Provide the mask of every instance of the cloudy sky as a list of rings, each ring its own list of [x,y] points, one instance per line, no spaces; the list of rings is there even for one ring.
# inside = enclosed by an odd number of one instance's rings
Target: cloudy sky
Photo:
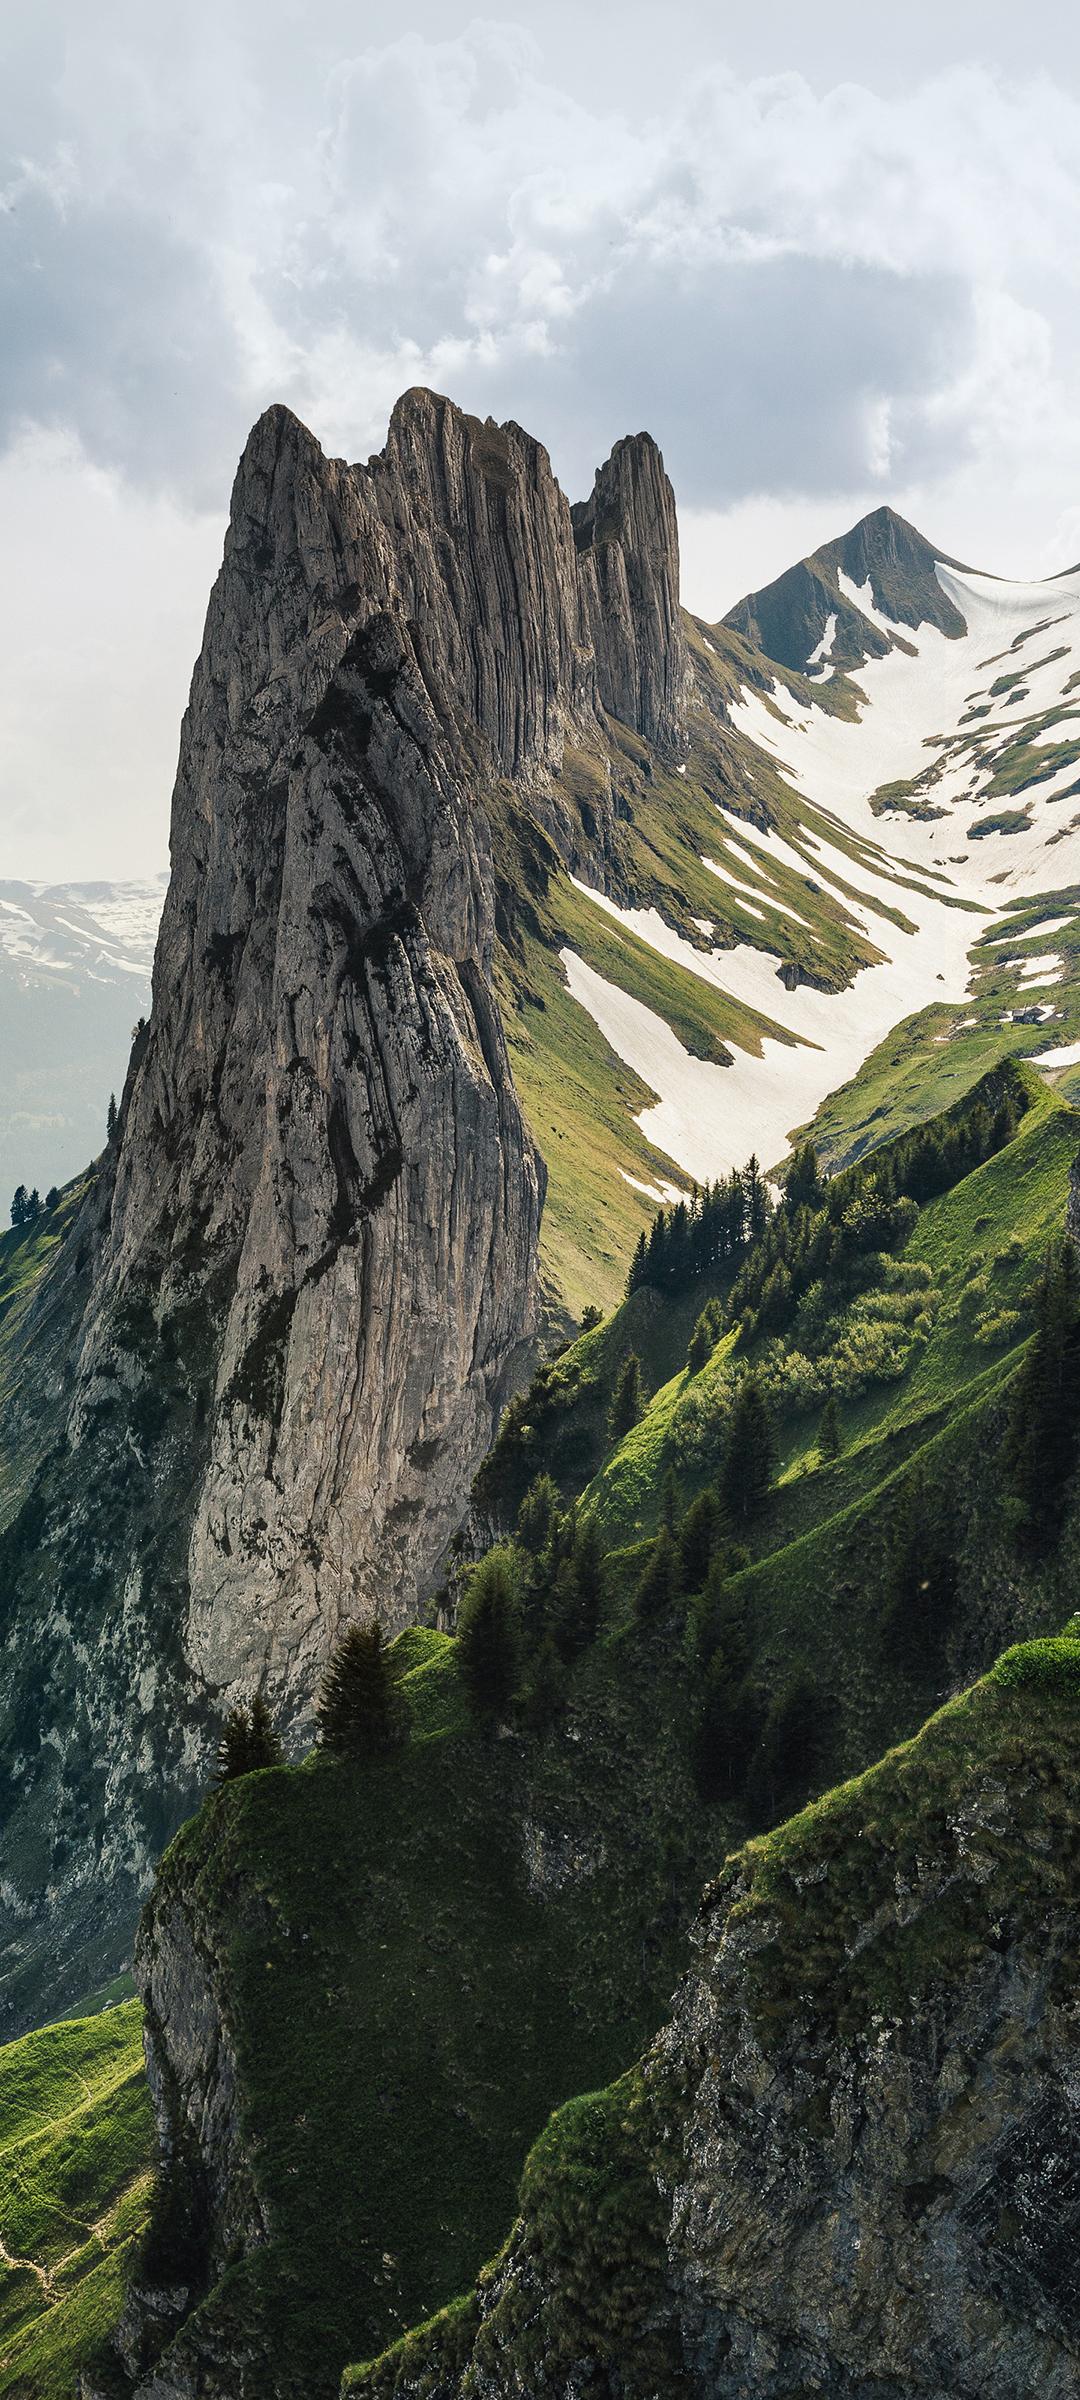
[[[286,399],[334,452],[362,458],[381,445],[390,404],[408,383],[430,382],[479,412],[515,416],[544,439],[572,497],[621,433],[647,426],[660,441],[680,499],[686,601],[710,616],[887,497],[950,553],[1012,575],[1050,574],[1080,555],[1080,22],[1061,0],[905,0],[905,5],[799,0],[521,0],[481,16],[448,0],[184,0],[169,10],[138,0],[40,0],[0,24],[0,657],[0,878],[153,874],[164,862],[178,728],[239,448],[262,406]]]

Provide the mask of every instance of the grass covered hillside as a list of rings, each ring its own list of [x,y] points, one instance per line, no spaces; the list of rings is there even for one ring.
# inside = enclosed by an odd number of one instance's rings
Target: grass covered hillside
[[[140,1970],[159,2056],[179,2078],[171,2166],[140,2278],[156,2290],[182,2224],[184,2300],[147,2335],[144,2375],[163,2352],[173,2378],[196,2381],[206,2356],[245,2357],[263,2395],[332,2393],[346,2361],[369,2356],[470,2285],[509,2224],[524,2158],[556,2103],[619,2077],[661,2023],[700,1888],[733,1844],[867,1766],[1016,1639],[1048,1633],[1070,1614],[1077,1568],[1077,1283],[1061,1244],[1077,1121],[1033,1076],[1006,1069],[929,1130],[824,1183],[804,1150],[781,1210],[751,1178],[714,1191],[696,1212],[662,1218],[621,1308],[552,1363],[510,1417],[479,1486],[482,1505],[515,1529],[465,1581],[457,1638],[417,1629],[389,1653],[402,1739],[351,1758],[319,1745],[302,1766],[244,1774],[207,1802],[166,1854],[142,1938]],[[183,2125],[219,2125],[215,2062],[191,2069],[190,1957],[236,2064],[226,2150],[200,2166]]]
[[[524,2168],[516,2226],[474,2290],[344,2383],[363,2400],[447,2400],[468,2392],[560,2394],[588,2374],[630,2396],[716,2390],[717,2362],[732,2395],[808,2389],[968,2390],[972,2357],[987,2358],[994,2391],[1073,2390],[1078,2349],[1070,2247],[1058,2213],[1070,2211],[1071,2142],[1064,2124],[1072,2058],[1080,1749],[1080,1639],[1065,1637],[1011,1647],[984,1680],[935,1715],[914,1741],[731,1858],[710,1892],[672,2022],[644,2060],[607,2089],[570,2102],[553,2117]]]
[[[92,2016],[48,2026],[0,2050],[0,2392],[12,2400],[71,2400],[76,2369],[118,2320],[126,2264],[148,2221],[152,2180],[153,2126],[143,2067],[142,2011],[134,2000]]]
[[[561,774],[525,815],[506,794],[493,800],[499,862],[497,985],[517,1089],[550,1174],[540,1248],[549,1292],[572,1315],[616,1299],[639,1232],[648,1226],[659,1191],[692,1178],[639,1121],[656,1104],[656,1088],[620,1056],[569,986],[569,959],[642,1008],[691,1058],[722,1070],[742,1057],[755,1089],[786,1075],[776,1055],[796,1057],[796,1037],[783,1023],[784,993],[778,979],[840,995],[883,953],[864,920],[868,877],[880,925],[913,932],[904,897],[927,889],[900,869],[886,892],[877,851],[798,801],[764,750],[740,738],[728,720],[729,701],[762,670],[738,634],[683,619],[692,676],[686,756],[664,758],[612,718],[589,750],[568,746]],[[757,945],[767,954],[762,1000],[750,1002],[712,974],[713,955]],[[748,1086],[736,1072],[730,1099],[719,1085],[710,1104],[718,1127],[746,1111]],[[975,942],[984,920],[960,900],[954,920]],[[808,680],[795,674],[784,681],[799,702],[810,697]],[[602,907],[594,893],[601,881],[623,912]],[[825,839],[833,867],[826,873],[813,845]],[[764,827],[779,837],[767,858],[760,850]],[[781,1130],[763,1163],[771,1164],[785,1144]],[[657,913],[631,923],[627,910]],[[792,1101],[792,1129],[805,1111]]]

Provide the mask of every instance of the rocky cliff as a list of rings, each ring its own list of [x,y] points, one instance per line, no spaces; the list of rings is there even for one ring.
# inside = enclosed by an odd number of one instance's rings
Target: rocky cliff
[[[108,1960],[132,1894],[204,1770],[208,1734],[230,1701],[262,1684],[286,1724],[305,1725],[321,1665],[344,1618],[378,1609],[401,1625],[435,1578],[500,1408],[537,1330],[536,1244],[545,1173],[516,1101],[492,980],[496,900],[490,802],[510,790],[524,809],[557,772],[567,739],[601,735],[604,707],[625,709],[632,727],[672,739],[680,666],[674,513],[658,453],[640,436],[602,476],[604,527],[576,531],[543,449],[516,427],[481,424],[428,392],[410,392],[395,409],[385,450],[364,467],[331,460],[287,410],[270,410],[247,443],[184,725],[173,808],[172,873],[155,963],[152,1019],[136,1039],[117,1135],[66,1250],[61,1431],[7,1539],[2,1569],[10,1603],[8,1966],[23,2014],[49,1948],[53,2006]],[[594,616],[597,589],[621,595],[609,626]],[[37,1414],[31,1347],[22,1408]]]
[[[692,1965],[668,2027],[633,2075],[555,2117],[525,2171],[521,2222],[475,2296],[345,2382],[367,2400],[458,2400],[459,2395],[713,2395],[728,2400],[782,2400],[813,2390],[840,2400],[1067,2400],[1080,2375],[1080,2296],[1075,2265],[1080,2189],[1076,2104],[1077,1771],[1080,1642],[1069,1638],[1008,1652],[988,1681],[934,1719],[915,1743],[732,1861],[706,1898]]]

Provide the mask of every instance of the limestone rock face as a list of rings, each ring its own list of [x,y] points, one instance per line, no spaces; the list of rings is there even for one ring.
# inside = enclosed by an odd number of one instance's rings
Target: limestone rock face
[[[607,462],[598,470],[591,497],[573,509],[574,534],[578,547],[602,705],[652,743],[664,749],[677,745],[685,663],[679,625],[679,549],[674,495],[659,452],[648,436],[641,435],[618,442]]]
[[[501,789],[542,805],[568,741],[601,738],[604,706],[659,727],[677,685],[678,631],[667,606],[677,556],[667,481],[648,437],[623,445],[605,483],[604,524],[583,543],[541,444],[416,390],[395,407],[385,449],[364,466],[330,459],[287,409],[270,409],[247,442],[183,727],[151,1020],[136,1037],[115,1140],[40,1310],[50,1392],[37,1388],[32,1320],[21,1409],[38,1474],[2,1559],[14,1662],[4,1744],[12,1782],[0,1863],[12,1904],[4,1934],[12,2030],[33,2012],[43,1976],[56,2004],[109,1971],[115,1926],[204,1776],[208,1744],[225,1708],[262,1686],[285,1729],[303,1738],[322,1666],[343,1620],[378,1610],[394,1629],[412,1620],[468,1507],[470,1483],[538,1329],[537,1242],[545,1172],[518,1107],[492,983],[496,880],[489,807]],[[597,543],[619,605],[596,618]]]
[[[393,604],[393,555],[373,498],[377,477],[328,465],[295,421],[278,411],[257,428],[239,476],[226,552],[185,724],[174,818],[173,871],[156,968],[154,1018],[127,1100],[111,1217],[82,1347],[75,1427],[92,1424],[98,1361],[120,1295],[142,1286],[161,1324],[200,1281],[225,1280],[206,1463],[191,1528],[187,1656],[201,1685],[222,1697],[265,1680],[276,1707],[300,1711],[342,1618],[377,1607],[404,1623],[448,1540],[517,1353],[533,1331],[535,1251],[543,1176],[517,1106],[489,981],[492,932],[490,840],[483,808],[464,778],[459,723],[475,698],[508,742],[543,741],[536,681],[518,656],[514,673],[458,700],[442,658],[426,684],[403,606]],[[424,614],[432,650],[445,629],[434,604]]]

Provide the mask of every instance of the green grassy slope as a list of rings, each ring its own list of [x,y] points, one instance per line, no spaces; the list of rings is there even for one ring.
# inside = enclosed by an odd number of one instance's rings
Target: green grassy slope
[[[949,1106],[1005,1056],[1031,1057],[1080,1039],[1080,920],[1048,938],[1040,934],[1040,922],[1057,919],[1079,904],[1075,887],[1063,887],[1015,910],[1015,932],[1006,940],[979,939],[972,948],[972,990],[960,1005],[929,1007],[893,1030],[869,1057],[853,1080],[837,1089],[820,1108],[810,1129],[823,1159],[831,1166],[841,1165]],[[1061,982],[1018,995],[1015,975],[1006,971],[1007,960],[1031,958],[1053,951],[1065,962]],[[1042,1071],[1061,1096],[1074,1102],[1080,1097],[1080,1067]],[[1054,1007],[1053,1019],[1029,1024],[1003,1021],[1010,1011],[1038,1003]]]
[[[673,1296],[644,1288],[543,1372],[480,1482],[489,1505],[513,1510],[537,1469],[554,1470],[602,1525],[608,1547],[601,1629],[566,1673],[562,1699],[541,1726],[522,1708],[489,1733],[467,1709],[453,1641],[418,1629],[395,1646],[411,1723],[404,1750],[354,1767],[317,1752],[304,1765],[246,1778],[207,1803],[172,1846],[159,1873],[157,1909],[181,1903],[217,1980],[239,2063],[245,2138],[271,2241],[225,2271],[178,2340],[175,2372],[203,2338],[250,2350],[271,2394],[331,2394],[345,2361],[373,2353],[470,2283],[506,2228],[526,2152],[557,2101],[620,2075],[661,2021],[698,1891],[736,1837],[865,1767],[1015,1638],[1046,1632],[1069,1616],[1080,1563],[1076,1504],[1052,1553],[1037,1562],[1019,1556],[1004,1506],[1001,1439],[1031,1322],[1027,1296],[1049,1237],[1061,1228],[1078,1131],[1073,1116],[1032,1077],[1012,1139],[910,1216],[901,1255],[878,1262],[849,1307],[882,1301],[901,1367],[844,1402],[846,1449],[830,1467],[817,1457],[817,1406],[782,1409],[778,1482],[740,1557],[730,1557],[718,1598],[741,1623],[747,1756],[715,1800],[695,1769],[703,1680],[701,1595],[683,1589],[651,1620],[638,1615],[634,1595],[671,1462],[679,1468],[678,1513],[715,1470],[727,1421],[732,1335],[692,1382],[680,1363],[708,1281]],[[936,1622],[897,1622],[895,1568],[913,1505],[929,1553],[947,1541],[952,1579]],[[606,1426],[609,1393],[630,1342],[642,1357],[651,1403],[630,1436],[612,1446]],[[802,1735],[791,1756],[775,1754],[793,1689],[801,1692]],[[847,1320],[830,1333],[830,1355],[851,1352]]]
[[[932,2014],[945,2021],[990,1943],[1033,1956],[1063,1999],[1071,1991],[1075,1866],[1080,1830],[1080,1640],[1068,1637],[1013,1647],[984,1679],[935,1715],[914,1740],[730,1859],[705,1905],[741,1943],[739,1995],[764,2054],[776,2056],[790,2026],[829,2027],[837,2043]],[[608,2089],[574,2101],[554,2115],[526,2165],[513,2241],[472,2293],[345,2380],[345,2391],[372,2400],[472,2388],[557,2390],[583,2357],[619,2390],[654,2394],[685,2389],[666,2259],[683,2124],[693,2104],[693,2075],[721,2070],[725,2030],[720,2010],[709,2023],[708,2051],[666,2073],[658,2055]],[[793,2168],[809,2180],[805,2145],[836,2146],[826,2096],[811,2093],[792,2119]],[[977,2135],[978,2100],[961,2089],[956,2108],[970,2118],[959,2151]],[[919,2208],[931,2186],[910,2183],[909,2206]]]
[[[243,2081],[245,2119],[273,2241],[227,2274],[204,2303],[204,2320],[273,2364],[273,2390],[331,2394],[347,2359],[379,2345],[469,2281],[500,2234],[528,2146],[565,2091],[612,2075],[659,2019],[675,1971],[679,1934],[708,1863],[724,1848],[717,1812],[696,1808],[684,1741],[686,1670],[680,1653],[658,1660],[616,1625],[581,1665],[567,1719],[546,1739],[483,1733],[463,1705],[453,1642],[433,1633],[400,1637],[412,1736],[402,1754],[358,1768],[317,1753],[303,1767],[248,1777],[206,1805],[169,1850],[158,1875],[158,1906],[179,1892],[220,1975]]]
[[[852,1380],[865,1359],[866,1387],[841,1397],[847,1444],[842,1460],[824,1469],[818,1457],[816,1436],[825,1387],[800,1406],[798,1383],[786,1394],[781,1358],[775,1370],[780,1461],[779,1504],[762,1528],[761,1543],[775,1549],[880,1480],[917,1439],[928,1436],[1013,1359],[1032,1326],[1026,1301],[1040,1256],[1064,1221],[1070,1170],[1080,1144],[1080,1117],[1033,1076],[1028,1083],[1030,1106],[1013,1141],[951,1191],[925,1205],[899,1256],[913,1271],[909,1278],[883,1276],[873,1323],[896,1329],[899,1340],[853,1353]],[[691,1377],[684,1364],[655,1392],[644,1420],[608,1456],[584,1498],[611,1546],[637,1540],[656,1529],[665,1473],[673,1466],[690,1498],[715,1469],[732,1364],[730,1336],[702,1375]],[[608,1356],[634,1346],[638,1295],[604,1331]],[[866,1305],[857,1297],[834,1324],[830,1373],[846,1332],[866,1330]],[[763,1335],[742,1352],[750,1365],[768,1365],[776,1348]],[[558,1370],[568,1380],[579,1358],[591,1355],[577,1344]],[[688,1299],[680,1311],[680,1330],[693,1308]],[[693,1287],[700,1307],[708,1284]]]
[[[111,2329],[119,2313],[126,2263],[149,2218],[153,2127],[143,2068],[141,2008],[131,2001],[100,2014],[45,2027],[0,2050],[0,2392],[14,2400],[69,2400],[77,2367]]]

